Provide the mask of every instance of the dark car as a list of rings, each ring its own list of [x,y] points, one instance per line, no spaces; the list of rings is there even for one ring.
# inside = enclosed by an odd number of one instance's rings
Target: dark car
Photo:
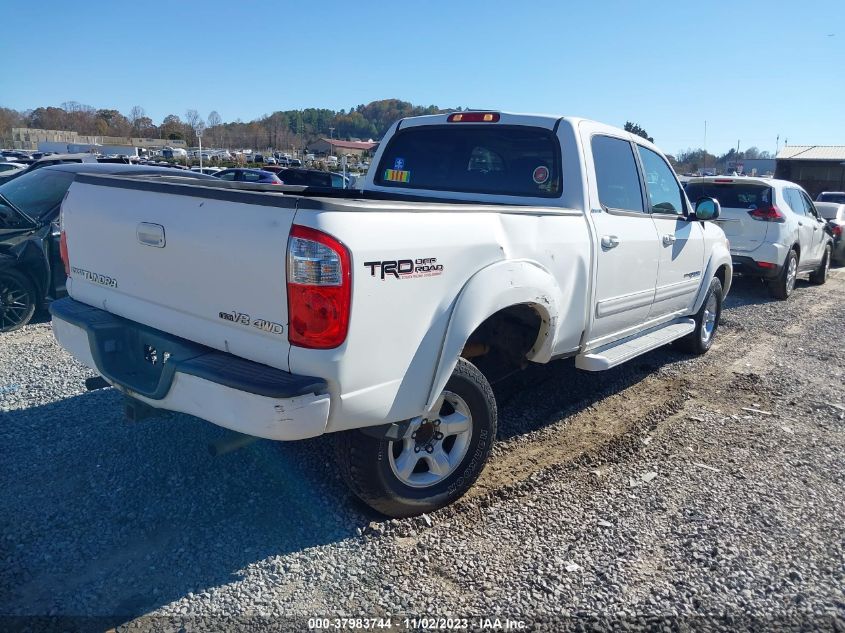
[[[288,185],[293,185],[330,188],[335,187],[336,183],[331,173],[318,170],[289,168],[285,168],[277,172],[278,176]]]
[[[210,176],[155,167],[116,164],[76,163],[49,166],[30,171],[0,185],[0,333],[14,330],[28,323],[39,306],[44,302],[64,295],[66,275],[60,256],[59,238],[60,234],[56,222],[63,197],[78,173],[90,173],[117,175],[160,176],[211,180]]]
[[[225,169],[213,175],[213,177],[226,181],[242,182],[262,184],[274,184],[279,185],[284,184],[282,180],[273,173],[262,169],[235,168]]]
[[[818,194],[815,201],[822,202],[829,202],[834,203],[841,204],[845,203],[845,192],[829,191],[825,191]]]

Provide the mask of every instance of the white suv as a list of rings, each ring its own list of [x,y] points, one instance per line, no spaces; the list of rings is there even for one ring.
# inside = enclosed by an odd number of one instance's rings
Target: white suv
[[[832,240],[825,228],[826,223],[819,215],[811,199],[801,187],[789,181],[736,176],[692,178],[687,184],[686,192],[693,205],[699,198],[710,197],[720,200],[721,214],[717,221],[728,236],[735,274],[755,275],[767,280],[772,295],[780,299],[786,299],[794,289],[797,275],[810,272],[810,281],[822,285],[826,280],[831,260]]]

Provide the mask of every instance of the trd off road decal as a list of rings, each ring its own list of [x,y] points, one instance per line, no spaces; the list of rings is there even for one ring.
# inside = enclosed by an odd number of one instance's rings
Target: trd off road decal
[[[372,277],[378,276],[383,280],[390,276],[399,279],[404,279],[430,277],[437,276],[443,273],[444,267],[437,263],[437,258],[419,258],[417,259],[389,260],[365,262],[364,266],[368,268]]]
[[[282,334],[285,328],[280,324],[262,319],[252,319],[249,314],[236,311],[226,312],[221,311],[218,316],[222,319],[245,326],[250,326],[263,331],[273,334]]]

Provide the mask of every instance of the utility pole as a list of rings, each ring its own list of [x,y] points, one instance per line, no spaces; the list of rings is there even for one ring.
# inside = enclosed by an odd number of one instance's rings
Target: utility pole
[[[703,171],[706,170],[707,152],[707,122],[705,119],[704,124],[704,160],[704,164]]]
[[[333,127],[329,127],[330,133],[330,141],[333,140],[333,132],[335,128]],[[330,142],[330,155],[334,156],[333,150],[333,146]]]

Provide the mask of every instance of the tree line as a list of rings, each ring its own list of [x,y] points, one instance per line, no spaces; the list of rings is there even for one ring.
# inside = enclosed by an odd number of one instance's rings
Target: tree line
[[[290,148],[303,147],[322,136],[343,139],[380,139],[394,121],[404,117],[455,111],[463,108],[442,109],[434,105],[420,106],[396,99],[385,99],[338,111],[318,108],[278,111],[249,122],[238,120],[226,123],[215,109],[204,117],[197,109],[189,109],[182,115],[168,114],[157,125],[142,106],[134,106],[126,114],[114,109],[99,109],[73,101],[63,103],[58,107],[51,106],[22,111],[0,107],[0,145],[11,145],[11,128],[18,127],[74,131],[82,135],[157,138],[171,140],[182,139],[190,146],[198,145],[198,133],[203,135],[203,144],[210,146],[241,148]]]
[[[236,148],[302,148],[319,138],[332,136],[339,139],[380,139],[394,121],[404,117],[459,111],[465,108],[442,109],[435,105],[419,106],[396,99],[385,99],[339,111],[317,108],[277,111],[250,122],[241,121],[225,122],[217,111],[213,110],[203,117],[197,109],[189,109],[183,115],[169,114],[157,124],[148,116],[143,106],[133,106],[126,115],[115,109],[98,109],[72,101],[62,103],[60,107],[44,107],[23,111],[0,107],[0,145],[11,146],[11,128],[18,127],[74,131],[82,135],[103,136],[129,136],[172,140],[182,139],[190,146],[197,146],[197,133],[202,133],[205,146]],[[667,156],[678,174],[695,173],[706,168],[723,168],[730,162],[756,158],[772,158],[772,153],[752,147],[740,152],[733,148],[718,156],[701,149],[689,149]],[[652,141],[645,129],[637,123],[626,121],[624,129]]]

